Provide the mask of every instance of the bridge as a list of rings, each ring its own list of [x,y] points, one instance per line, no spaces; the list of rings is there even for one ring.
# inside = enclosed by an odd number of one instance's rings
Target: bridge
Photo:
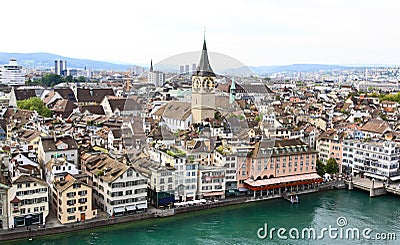
[[[352,177],[350,180],[346,180],[345,182],[348,187],[349,190],[353,190],[353,188],[355,188],[370,192],[370,197],[374,197],[378,196],[385,195],[387,191],[386,189],[383,181],[372,179],[356,177]],[[399,193],[400,195],[400,191],[399,189]]]

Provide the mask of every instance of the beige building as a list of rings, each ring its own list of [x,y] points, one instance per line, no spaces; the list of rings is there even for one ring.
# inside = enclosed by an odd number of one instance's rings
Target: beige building
[[[74,175],[66,174],[68,175],[56,177],[53,185],[52,196],[52,209],[54,210],[59,221],[63,224],[87,220],[94,219],[97,215],[97,210],[92,210],[92,188],[88,184],[88,175]]]
[[[193,123],[199,123],[203,121],[207,118],[213,118],[216,110],[215,99],[215,80],[216,76],[211,67],[209,61],[206,44],[205,39],[204,42],[201,57],[197,69],[193,72],[192,77],[192,107]]]

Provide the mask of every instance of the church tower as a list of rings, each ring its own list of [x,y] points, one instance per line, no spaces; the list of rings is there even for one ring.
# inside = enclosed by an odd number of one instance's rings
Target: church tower
[[[235,102],[236,98],[236,88],[234,78],[233,76],[232,81],[230,88],[230,98],[229,102],[231,105]]]
[[[196,70],[192,73],[192,109],[193,123],[199,123],[203,121],[207,118],[214,118],[216,110],[215,101],[215,82],[216,76],[211,67],[209,61],[205,38],[204,40],[203,47],[200,60]]]

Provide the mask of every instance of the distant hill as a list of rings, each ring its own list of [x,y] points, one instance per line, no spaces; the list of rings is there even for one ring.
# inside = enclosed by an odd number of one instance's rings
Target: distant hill
[[[11,58],[16,58],[18,63],[24,67],[29,68],[47,68],[54,67],[54,60],[67,60],[67,68],[86,68],[96,70],[116,70],[125,71],[134,65],[118,64],[108,62],[96,61],[84,59],[80,59],[65,57],[58,55],[47,53],[12,53],[0,52],[0,64],[7,64]]]
[[[351,68],[355,68],[354,67],[344,66],[334,65],[312,64],[292,64],[294,65],[274,66],[265,66],[251,67],[251,68],[255,73],[260,74],[266,74],[278,72],[308,72],[321,71],[338,70],[342,70]],[[361,67],[356,67],[359,68]]]

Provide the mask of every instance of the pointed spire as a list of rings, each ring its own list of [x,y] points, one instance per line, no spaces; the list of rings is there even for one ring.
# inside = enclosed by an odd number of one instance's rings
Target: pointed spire
[[[209,63],[209,61],[206,44],[205,36],[204,35],[204,39],[202,52],[199,64],[198,65],[196,70],[193,75],[200,76],[208,76],[215,77],[215,74],[212,69]]]
[[[153,72],[153,68],[152,59],[151,60],[150,72]]]

